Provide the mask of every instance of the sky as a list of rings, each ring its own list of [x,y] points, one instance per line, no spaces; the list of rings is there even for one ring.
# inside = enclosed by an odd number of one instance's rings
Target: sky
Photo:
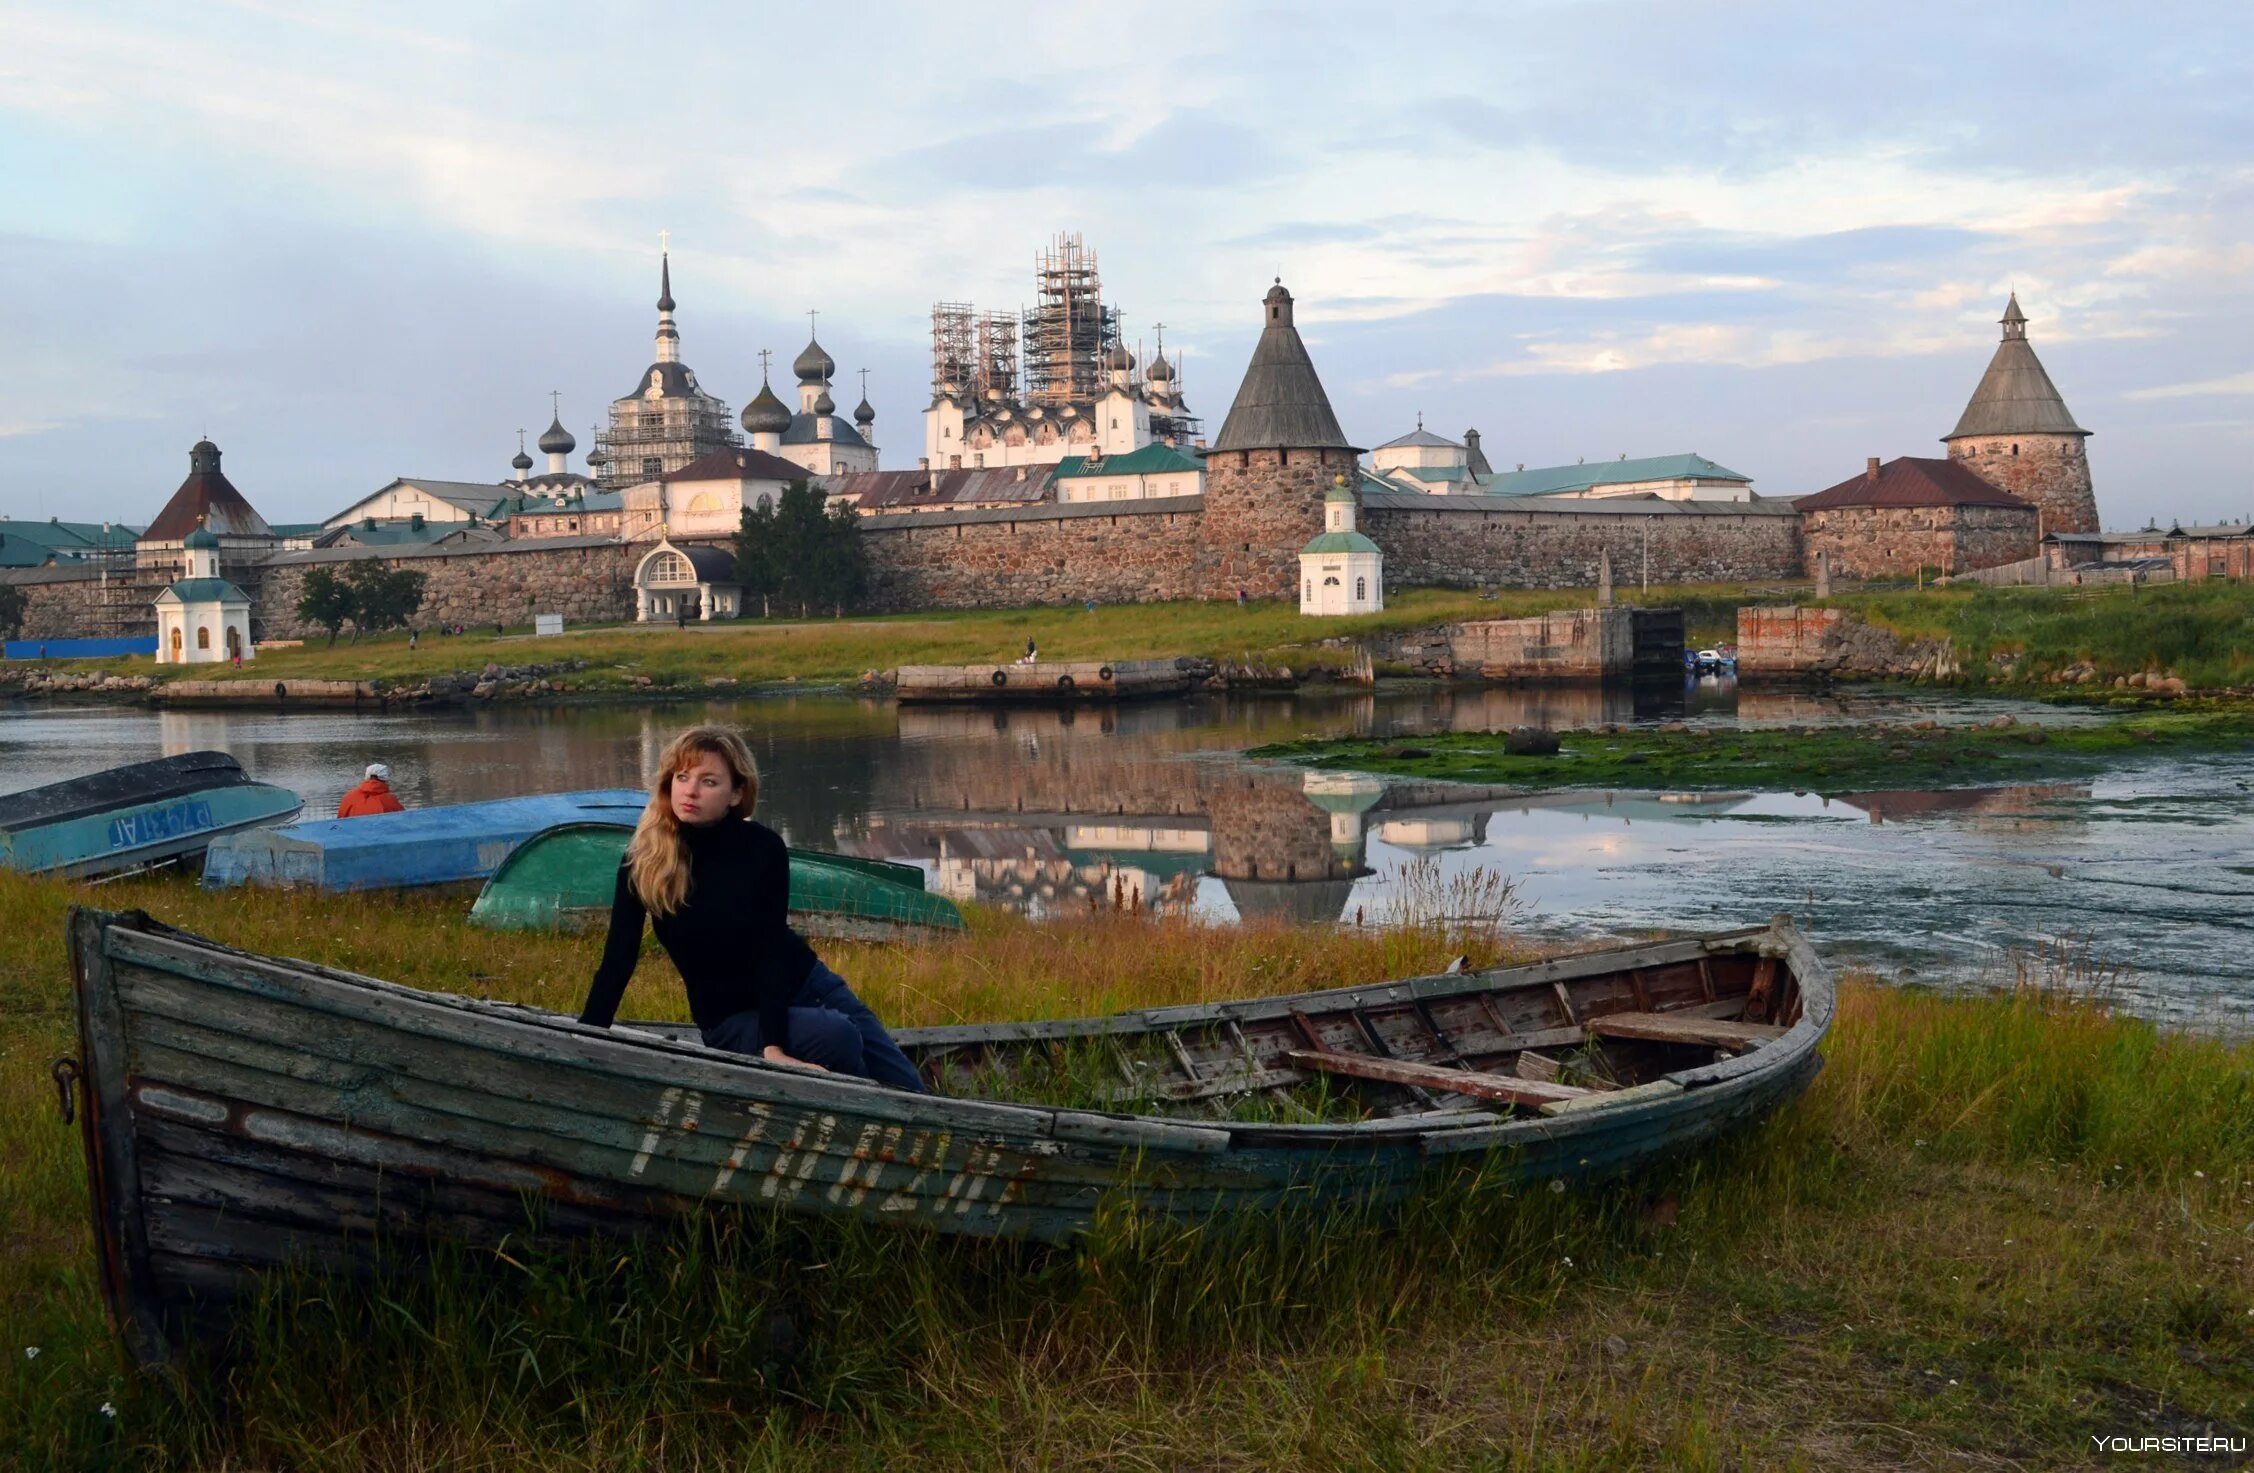
[[[2005,295],[2016,288],[2037,350],[2082,426],[2107,526],[2254,514],[2254,8],[2241,4],[1360,4],[710,7],[682,3],[343,5],[217,0],[188,5],[7,0],[0,39],[0,515],[146,522],[186,475],[189,444],[208,433],[236,486],[273,522],[318,520],[399,475],[498,481],[557,393],[581,448],[651,359],[660,230],[669,232],[683,359],[736,410],[758,391],[760,349],[788,364],[814,310],[850,407],[865,367],[886,468],[914,467],[929,390],[929,307],[942,298],[1013,310],[1031,300],[1034,255],[1061,230],[1083,235],[1133,343],[1164,333],[1191,405],[1218,432],[1279,275],[1349,439],[1372,446],[1424,422],[1452,436],[1474,427],[1497,468],[1695,451],[1751,476],[1762,495],[1804,495],[1859,472],[1866,456],[1936,455],[1993,351]]]

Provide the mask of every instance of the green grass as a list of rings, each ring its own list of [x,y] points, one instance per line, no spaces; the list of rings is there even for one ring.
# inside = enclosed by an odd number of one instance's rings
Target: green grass
[[[2095,589],[1993,589],[1970,587],[1850,595],[1832,601],[1908,638],[1949,638],[1963,670],[1976,679],[1995,671],[1992,655],[2017,656],[2004,678],[2019,683],[2038,682],[2081,661],[2093,664],[2104,681],[2141,672],[2174,672],[2194,688],[2214,690],[2254,686],[2254,584],[2216,580],[2189,584]]]
[[[149,674],[163,680],[255,678],[260,681],[323,678],[403,681],[500,665],[577,660],[586,667],[564,679],[586,691],[630,689],[639,675],[659,686],[701,690],[715,678],[743,685],[848,681],[906,664],[962,664],[1015,659],[1032,636],[1045,658],[1111,660],[1192,655],[1268,670],[1346,667],[1355,653],[1323,642],[1423,628],[1457,620],[1512,617],[1590,604],[1588,589],[1506,591],[1485,597],[1466,591],[1412,588],[1393,595],[1382,614],[1329,619],[1303,618],[1293,603],[1259,600],[1241,608],[1229,601],[1056,607],[832,619],[731,621],[678,630],[670,625],[592,625],[540,640],[521,627],[497,639],[487,627],[455,638],[424,633],[413,651],[398,631],[333,646],[318,636],[299,648],[264,648],[240,676],[228,666],[155,666],[150,660],[70,661],[56,667],[79,673]],[[1658,588],[1635,596],[1646,604],[1684,607],[1700,638],[1725,637],[1743,593],[1730,587]]]
[[[1451,733],[1413,739],[1306,739],[1254,748],[1250,756],[1368,772],[1537,788],[1588,787],[1653,789],[1712,788],[1835,792],[1958,786],[1976,783],[2043,781],[2090,775],[2129,755],[2243,749],[2254,737],[2254,709],[2238,702],[2176,702],[2078,723],[1918,727],[1896,722],[1796,729],[1628,728],[1563,733],[1555,756],[1512,755],[1501,733]]]
[[[2041,989],[1970,999],[1849,982],[1819,1079],[1806,1097],[1739,1142],[1622,1188],[1516,1197],[1489,1180],[1417,1204],[1393,1226],[1344,1217],[1200,1239],[1120,1223],[1075,1252],[836,1229],[746,1213],[637,1247],[402,1264],[372,1288],[279,1282],[178,1395],[120,1372],[93,1282],[77,1136],[57,1122],[45,1060],[74,1048],[60,935],[71,898],[137,906],[228,940],[444,988],[573,1007],[600,938],[492,936],[460,925],[458,899],[204,895],[179,883],[139,879],[88,892],[0,875],[0,1463],[11,1466],[361,1469],[1294,1467],[1437,1469],[2057,1467],[2089,1464],[2092,1434],[2254,1429],[2254,1047],[2168,1035],[2107,1013],[2100,998]],[[1112,914],[1054,926],[981,912],[959,946],[828,949],[880,1011],[901,1023],[1065,1014],[1354,981],[1428,969],[1465,941],[1436,931],[1226,930]],[[680,1016],[660,962],[628,994],[629,1013]]]

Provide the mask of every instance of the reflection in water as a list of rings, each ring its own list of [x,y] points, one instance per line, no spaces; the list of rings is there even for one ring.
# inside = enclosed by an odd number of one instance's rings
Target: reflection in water
[[[911,708],[837,695],[651,707],[484,708],[413,714],[187,712],[15,705],[0,713],[0,792],[162,754],[211,747],[233,751],[255,777],[293,788],[320,814],[377,759],[413,807],[568,788],[642,785],[663,744],[692,720],[723,720],[743,727],[763,770],[762,815],[796,843],[916,862],[944,893],[1053,915],[1108,904],[1213,918],[1378,919],[1402,901],[1404,869],[1423,859],[1445,880],[1480,869],[1512,879],[1534,930],[1572,936],[1743,925],[1790,909],[1842,960],[1933,978],[1976,974],[2004,948],[2057,936],[2088,936],[2098,956],[2134,968],[2123,997],[2150,1011],[2254,1020],[2254,757],[2143,765],[2096,783],[1858,794],[1558,792],[1531,795],[1241,762],[1231,751],[1303,735],[1411,736],[1438,731],[1661,720],[1806,724],[1872,714],[1973,719],[2027,706],[1946,696],[1740,692],[1728,681],[1686,688],[1484,688],[1243,699],[1217,696],[1105,709]]]

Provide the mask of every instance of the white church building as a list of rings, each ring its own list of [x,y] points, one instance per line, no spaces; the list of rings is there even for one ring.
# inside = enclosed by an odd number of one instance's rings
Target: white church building
[[[249,624],[250,598],[239,586],[219,576],[220,539],[206,527],[200,525],[183,539],[184,574],[154,599],[158,628],[158,664],[218,663],[254,657]]]
[[[1357,500],[1341,476],[1325,497],[1325,530],[1307,543],[1300,556],[1303,589],[1300,613],[1311,616],[1336,616],[1383,611],[1383,553],[1376,543],[1356,529]]]

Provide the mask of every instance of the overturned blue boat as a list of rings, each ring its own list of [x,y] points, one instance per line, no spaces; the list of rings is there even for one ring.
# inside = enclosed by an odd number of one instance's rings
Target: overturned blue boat
[[[0,867],[65,878],[94,878],[200,854],[216,839],[245,830],[287,822],[302,809],[296,793],[249,779],[233,756],[220,751],[201,751],[122,766],[74,779],[0,797]]]
[[[559,823],[606,822],[632,825],[649,800],[646,790],[606,789],[547,794],[427,808],[346,819],[321,820],[234,836],[211,847],[205,859],[204,884],[217,888],[248,885],[342,892],[419,887],[484,880],[525,840]]]

